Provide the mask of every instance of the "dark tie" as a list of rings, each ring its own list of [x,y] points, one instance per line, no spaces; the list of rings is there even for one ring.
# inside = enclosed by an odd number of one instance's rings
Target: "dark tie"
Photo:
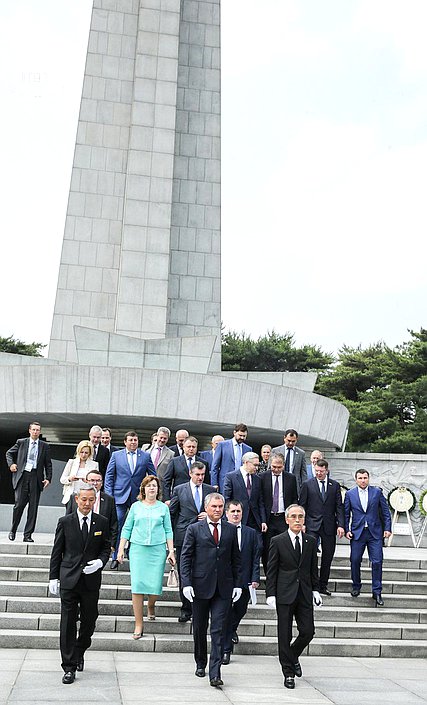
[[[279,478],[278,476],[274,476],[275,478],[275,482],[273,494],[272,512],[274,513],[278,513],[279,509]]]
[[[322,486],[321,493],[322,501],[324,502],[326,497],[325,480],[322,480],[321,482]]]
[[[95,446],[94,449],[93,456],[93,460],[96,461],[96,459],[98,452],[98,446]]]
[[[218,545],[219,541],[218,523],[212,523],[214,528],[213,529],[213,538],[216,545]]]
[[[294,551],[295,549],[295,555],[298,563],[300,562],[301,556],[301,549],[299,536],[297,536],[295,540]]]
[[[247,490],[248,497],[250,498],[251,494],[251,479],[249,474],[247,474],[246,486]]]
[[[85,545],[87,541],[88,537],[88,526],[87,522],[88,518],[87,516],[83,516],[82,531],[83,544]]]
[[[285,466],[285,470],[286,472],[290,472],[290,454],[291,450],[289,448],[286,455]]]

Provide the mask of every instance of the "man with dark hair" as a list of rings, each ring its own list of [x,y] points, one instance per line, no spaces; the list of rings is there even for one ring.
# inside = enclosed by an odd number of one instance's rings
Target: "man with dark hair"
[[[101,445],[107,449],[110,455],[114,452],[121,449],[118,447],[111,444],[112,438],[111,429],[107,427],[102,429],[101,440]]]
[[[245,443],[248,434],[248,430],[245,424],[239,423],[234,427],[233,438],[219,443],[215,450],[214,461],[211,476],[211,484],[219,488],[219,492],[223,492],[224,484],[227,473],[239,470],[242,464],[242,456],[247,452],[252,451],[252,447]]]
[[[23,538],[24,542],[33,542],[32,535],[35,529],[40,495],[43,490],[48,487],[52,479],[52,465],[49,444],[40,439],[41,427],[40,422],[34,421],[29,426],[29,437],[20,439],[6,452],[6,461],[12,476],[12,483],[15,494],[15,503],[13,508],[12,525],[8,537],[11,542],[15,540],[17,530],[25,508],[28,503],[27,518]]]
[[[183,449],[184,453],[180,456],[174,457],[170,460],[167,468],[163,476],[162,488],[163,494],[163,499],[167,505],[169,504],[174,487],[189,481],[190,477],[190,469],[194,462],[203,460],[197,455],[198,441],[194,436],[190,436],[184,440]],[[203,461],[205,468],[205,478],[207,483],[210,483],[209,464],[207,461]]]
[[[296,479],[298,492],[300,492],[302,484],[307,478],[306,462],[304,450],[296,446],[298,439],[298,432],[294,429],[291,428],[284,431],[284,444],[272,449],[272,453],[279,453],[283,454],[285,461],[284,470],[293,474]]]
[[[380,488],[369,486],[369,471],[360,468],[355,474],[355,478],[357,486],[347,491],[344,503],[346,537],[350,540],[350,554],[352,585],[351,595],[356,598],[361,592],[361,562],[364,551],[367,546],[372,570],[372,597],[375,601],[375,606],[383,606],[382,585],[383,538],[388,538],[391,534],[391,517],[387,502]]]
[[[317,543],[320,539],[322,549],[319,592],[330,597],[331,593],[328,589],[328,584],[330,569],[336,546],[336,534],[341,539],[344,535],[344,513],[341,494],[341,488],[338,482],[329,478],[328,471],[328,464],[326,460],[319,459],[314,467],[316,476],[302,484],[299,501],[306,513],[306,532],[315,538]]]

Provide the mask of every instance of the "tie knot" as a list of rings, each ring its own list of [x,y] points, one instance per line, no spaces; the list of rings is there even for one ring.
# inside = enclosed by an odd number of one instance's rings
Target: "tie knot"
[[[86,524],[88,517],[87,516],[83,516],[83,520]]]

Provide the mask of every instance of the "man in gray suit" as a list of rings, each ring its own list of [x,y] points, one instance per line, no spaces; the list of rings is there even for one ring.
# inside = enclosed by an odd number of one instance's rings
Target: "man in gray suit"
[[[204,501],[206,496],[216,490],[210,485],[204,483],[205,473],[205,465],[200,461],[195,461],[192,466],[189,472],[190,476],[190,481],[176,486],[173,491],[169,507],[172,522],[174,531],[174,543],[176,550],[176,555],[178,570],[180,572],[180,561],[182,545],[187,528],[190,524],[206,519],[206,513],[204,510]],[[192,615],[191,602],[182,594],[181,582],[180,578],[180,593],[182,604],[180,617],[178,619],[179,622],[186,622],[190,620]]]
[[[166,427],[159,427],[156,433],[156,441],[147,447],[142,449],[150,454],[150,455],[158,477],[161,483],[163,482],[163,477],[170,461],[174,456],[174,452],[166,446],[170,437],[170,430]]]
[[[284,434],[284,445],[272,448],[271,457],[276,453],[282,453],[285,459],[285,472],[290,472],[296,477],[298,494],[301,490],[302,483],[307,480],[306,462],[304,450],[296,446],[298,439],[298,434],[296,430],[292,429],[287,429]]]

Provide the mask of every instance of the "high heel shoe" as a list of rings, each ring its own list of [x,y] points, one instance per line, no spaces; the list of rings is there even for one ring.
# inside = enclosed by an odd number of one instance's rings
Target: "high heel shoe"
[[[143,630],[140,632],[134,632],[132,636],[133,641],[134,640],[138,640],[142,638],[143,634]]]
[[[152,611],[148,608],[147,609],[147,614],[149,621],[155,621],[156,618],[155,613],[155,606],[154,608],[153,606]]]

